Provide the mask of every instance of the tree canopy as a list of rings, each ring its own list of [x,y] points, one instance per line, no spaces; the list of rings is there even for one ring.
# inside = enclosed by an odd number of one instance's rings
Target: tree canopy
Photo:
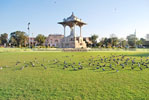
[[[38,43],[39,45],[43,45],[43,44],[45,41],[46,37],[44,35],[40,34],[38,34],[35,39]]]
[[[28,37],[25,32],[21,31],[15,31],[17,32],[12,32],[10,35],[10,41],[11,45],[16,46],[22,46],[20,47],[25,46],[26,46],[26,45],[28,38]]]
[[[136,46],[136,37],[133,33],[132,35],[127,36],[129,46],[134,47]]]
[[[98,35],[95,35],[95,34],[91,36],[91,40],[93,44],[93,47],[96,47],[97,45],[97,43]]]
[[[2,34],[0,36],[0,44],[4,45],[5,44],[8,42],[8,34],[6,33]]]

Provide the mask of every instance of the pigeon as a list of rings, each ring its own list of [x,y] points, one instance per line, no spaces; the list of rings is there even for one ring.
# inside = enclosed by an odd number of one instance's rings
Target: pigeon
[[[26,64],[25,67],[28,67],[28,64]]]
[[[4,69],[2,68],[4,67],[0,67],[0,70]]]
[[[17,65],[22,62],[18,61],[17,60],[16,65]]]
[[[110,68],[113,70],[115,70],[115,68]]]
[[[141,70],[143,70],[141,66],[140,69]]]
[[[36,64],[32,63],[32,67],[35,67],[35,65]]]
[[[45,67],[44,65],[44,69],[47,69],[46,65]]]
[[[20,70],[23,70],[24,68],[24,66],[22,66]]]
[[[131,66],[132,71],[133,69],[135,68]]]
[[[80,68],[80,70],[84,68],[80,67],[78,67],[79,70]]]
[[[65,68],[66,67],[63,67],[63,71]]]
[[[119,70],[116,70],[116,72],[119,72]]]
[[[140,67],[140,63],[138,63],[138,67]]]
[[[72,68],[75,68],[73,67],[75,66],[71,65]]]
[[[112,68],[112,67],[111,63],[109,67]]]
[[[68,68],[68,66],[66,65],[63,66],[66,68]]]
[[[106,71],[104,70],[106,69],[102,68],[103,71]]]
[[[81,65],[80,61],[79,64],[80,65]]]
[[[64,63],[65,64],[66,64],[65,60]]]
[[[42,63],[41,66],[44,66]]]
[[[75,68],[72,69],[75,71],[77,71],[77,69]]]

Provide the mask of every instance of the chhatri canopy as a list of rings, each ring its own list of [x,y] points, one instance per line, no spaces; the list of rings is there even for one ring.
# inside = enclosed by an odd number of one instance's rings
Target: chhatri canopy
[[[73,24],[80,26],[86,25],[86,23],[85,23],[80,19],[75,16],[74,16],[73,12],[72,15],[66,19],[64,17],[63,22],[58,22],[58,24],[61,24],[67,26],[73,27],[75,25]]]

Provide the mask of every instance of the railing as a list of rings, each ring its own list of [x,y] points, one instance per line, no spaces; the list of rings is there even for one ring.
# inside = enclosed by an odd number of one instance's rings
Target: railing
[[[31,48],[33,49],[25,48],[0,48],[0,52],[29,52],[40,51],[44,51],[59,52],[93,52],[108,51],[129,51],[144,52],[149,52],[149,49],[144,49],[142,48],[140,49],[141,48],[137,49],[139,48],[135,49],[123,49],[117,48],[113,49],[109,48],[93,48],[81,49],[67,48]]]
[[[83,49],[75,48],[64,48],[63,51],[66,52],[87,52],[87,49]]]
[[[92,49],[88,49],[88,51],[136,51],[140,52],[138,51],[143,52],[141,51],[145,52],[149,52],[149,49],[137,48],[131,48],[127,49],[115,48],[114,49],[110,48],[90,48]]]
[[[36,51],[62,51],[64,49],[60,48],[34,48],[31,50]]]

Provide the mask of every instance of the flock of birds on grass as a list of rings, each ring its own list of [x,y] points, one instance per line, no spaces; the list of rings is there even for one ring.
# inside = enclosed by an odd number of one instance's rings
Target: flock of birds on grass
[[[118,72],[122,69],[137,70],[141,70],[149,68],[149,56],[145,57],[139,56],[141,57],[131,57],[124,55],[114,55],[110,54],[112,55],[105,57],[107,56],[99,56],[101,55],[95,56],[88,56],[90,57],[84,56],[83,55],[81,60],[79,56],[78,60],[80,59],[80,62],[76,62],[71,60],[76,58],[74,58],[74,55],[62,57],[66,59],[64,60],[60,60],[57,58],[52,60],[48,60],[46,61],[43,57],[43,61],[39,62],[36,57],[33,61],[28,62],[24,61],[23,64],[24,65],[20,68],[18,69],[23,70],[24,68],[31,67],[42,67],[46,70],[49,67],[54,66],[60,68],[64,70],[68,69],[73,71],[84,70],[82,69],[87,68],[95,70],[108,71],[113,71],[111,70]],[[17,66],[22,63],[19,61],[17,61],[15,65],[16,66]],[[7,65],[4,67],[0,67],[0,70],[4,69],[2,68],[6,68],[8,67]]]

